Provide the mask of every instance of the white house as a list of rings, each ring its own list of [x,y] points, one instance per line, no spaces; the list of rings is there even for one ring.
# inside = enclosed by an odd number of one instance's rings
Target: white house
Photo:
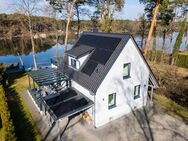
[[[144,58],[133,37],[127,33],[123,34],[105,33],[92,33],[84,32],[75,44],[71,50],[67,51],[64,63],[59,66],[55,69],[51,68],[36,70],[29,72],[29,87],[28,91],[37,107],[44,117],[46,115],[51,123],[58,121],[60,119],[70,117],[84,112],[88,114],[94,126],[97,127],[101,126],[130,112],[146,105],[148,93],[148,90],[159,87],[159,85],[149,66]],[[32,89],[30,82],[30,77],[37,83],[38,89],[34,85]]]
[[[88,111],[91,118],[95,127],[99,127],[132,111],[142,107],[146,105],[149,87],[154,88],[160,87],[149,66],[143,56],[134,39],[130,34],[98,33],[92,33],[84,32],[78,40],[71,50],[67,51],[66,69],[61,67],[60,66],[60,70],[64,69],[65,75],[71,79],[71,86],[78,91],[86,96],[95,103]]]

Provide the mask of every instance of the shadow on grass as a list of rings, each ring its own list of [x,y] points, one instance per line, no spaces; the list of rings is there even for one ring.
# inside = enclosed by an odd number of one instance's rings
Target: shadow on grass
[[[8,100],[8,104],[11,114],[11,118],[12,118],[15,129],[15,132],[18,140],[21,141],[33,141],[37,140],[36,138],[36,134],[34,130],[33,126],[30,120],[27,115],[28,114],[27,111],[24,110],[24,105],[22,104],[22,100],[20,97],[20,96],[16,90],[16,88],[11,86],[15,84],[15,80],[24,76],[26,74],[20,73],[12,75],[9,76],[9,84],[5,89],[6,95]]]

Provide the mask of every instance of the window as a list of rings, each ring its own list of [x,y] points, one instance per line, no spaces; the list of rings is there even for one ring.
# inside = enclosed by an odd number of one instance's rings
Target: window
[[[116,105],[116,93],[114,93],[109,95],[108,96],[108,108],[110,109],[115,107]]]
[[[134,87],[134,99],[136,99],[140,97],[140,85],[138,85]]]
[[[71,59],[71,66],[76,69],[76,60],[75,59]]]
[[[123,67],[123,79],[129,78],[130,76],[130,63],[126,63],[128,64],[124,64]]]

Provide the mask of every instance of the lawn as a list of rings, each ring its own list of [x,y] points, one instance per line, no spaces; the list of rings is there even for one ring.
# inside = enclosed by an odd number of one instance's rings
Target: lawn
[[[8,101],[9,108],[11,112],[11,116],[13,120],[13,123],[15,127],[15,131],[17,139],[20,141],[39,141],[41,140],[41,136],[36,127],[34,120],[33,120],[28,108],[26,105],[26,104],[22,98],[21,95],[27,88],[28,87],[27,74],[23,74],[19,73],[21,74],[17,74],[11,75],[9,77],[10,82],[10,86],[6,88],[6,92]]]
[[[0,141],[3,141],[3,137],[2,128],[0,130]]]
[[[173,112],[179,116],[183,119],[187,121],[188,121],[188,109],[179,105],[171,100],[162,95],[156,94],[154,94],[154,99],[155,99],[163,106],[168,110]]]

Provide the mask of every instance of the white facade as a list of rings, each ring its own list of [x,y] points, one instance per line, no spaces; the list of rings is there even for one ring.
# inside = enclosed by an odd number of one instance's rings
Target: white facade
[[[96,94],[91,93],[91,92],[77,83],[73,81],[72,82],[72,87],[73,87],[82,93],[93,101],[94,101],[94,105],[93,108],[89,109],[88,112],[92,118],[94,126],[97,127],[101,126],[128,113],[129,113],[133,110],[140,108],[146,105],[148,88],[149,74],[150,72],[139,51],[137,47],[135,47],[135,43],[131,37],[118,57],[113,65],[105,77],[105,78],[99,87],[96,93]],[[123,65],[127,63],[130,63],[130,76],[129,78],[123,79]],[[113,93],[117,94],[116,95],[116,102],[115,107],[109,109],[108,96]],[[140,85],[140,97],[136,99],[134,99],[134,88],[136,85]],[[79,67],[82,65],[88,56],[88,55],[85,56],[80,58],[79,61],[80,63]],[[70,58],[69,56],[69,64],[70,62],[71,56]]]
[[[142,106],[146,105],[147,97],[148,83],[149,75],[149,71],[138,50],[135,46],[135,45],[131,38],[127,43],[126,45],[117,59],[108,73],[97,91],[96,95],[95,112],[96,110],[95,117],[95,126],[98,127],[103,125],[107,123],[112,120],[116,119],[121,116],[131,112],[133,110],[137,108],[141,108]],[[108,95],[114,93],[116,93],[116,107],[112,108],[113,109],[108,109]],[[123,79],[123,65],[127,63],[131,63],[130,72],[130,78]],[[136,85],[140,85],[140,98],[134,99],[134,88]]]
[[[77,60],[76,61],[76,69],[78,70],[82,65],[88,57],[90,55],[88,54],[84,55],[84,56],[77,59],[71,56],[68,56],[68,63],[70,67],[71,65],[71,59]]]
[[[95,101],[94,97],[95,99],[95,94],[94,94],[85,88],[80,85],[76,82],[72,80],[71,83],[72,87],[76,89],[76,90],[80,92],[90,99],[90,100]],[[93,119],[94,115],[94,107],[91,108],[87,111],[91,118]]]

